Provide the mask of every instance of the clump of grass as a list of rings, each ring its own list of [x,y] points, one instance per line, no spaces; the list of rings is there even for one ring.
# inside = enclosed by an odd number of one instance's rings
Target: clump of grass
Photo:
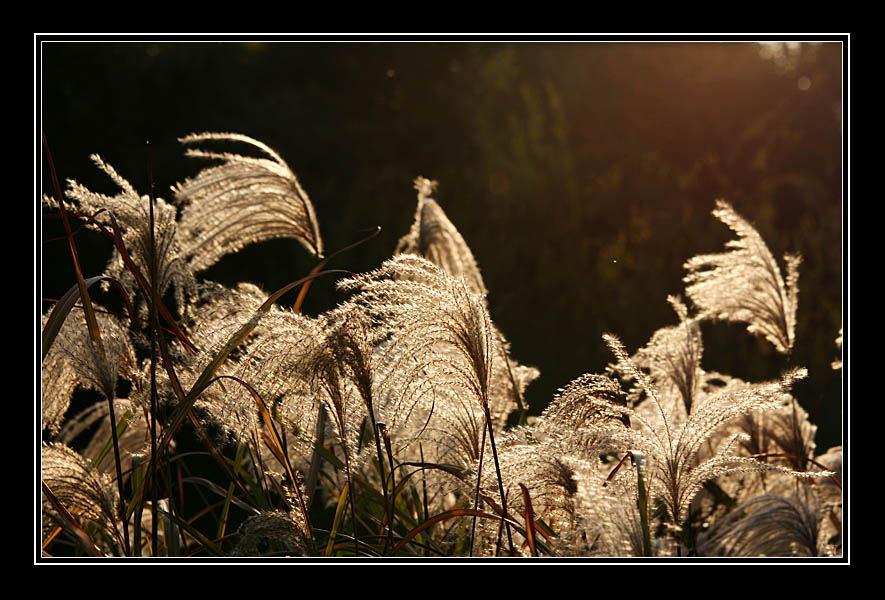
[[[73,181],[43,199],[48,209],[61,212],[73,260],[75,284],[43,319],[42,551],[44,555],[136,556],[537,556],[840,555],[841,549],[841,446],[816,456],[813,425],[791,394],[791,384],[807,373],[796,366],[772,382],[747,382],[703,369],[702,323],[715,318],[742,321],[787,355],[794,348],[799,260],[788,258],[785,278],[758,233],[724,201],[713,212],[739,235],[730,252],[689,259],[686,292],[695,312],[674,296],[669,298],[679,323],[661,328],[632,357],[614,334],[602,336],[616,359],[604,373],[586,373],[566,384],[537,418],[527,420],[523,394],[539,371],[519,364],[488,312],[487,289],[470,248],[432,195],[436,183],[419,177],[416,219],[392,256],[372,272],[358,274],[325,268],[352,245],[325,258],[316,213],[293,172],[278,154],[260,142],[239,134],[200,134],[182,138],[183,143],[240,143],[262,156],[191,149],[188,154],[219,162],[173,188],[182,213],[152,193],[144,195],[96,155],[95,162],[122,190],[114,197],[96,194]],[[246,282],[232,289],[199,276],[209,265],[249,244],[280,236],[297,239],[319,261],[312,271],[271,294]],[[81,272],[70,222],[76,218],[107,236],[113,254],[105,272],[88,278]],[[311,280],[335,276],[347,299],[312,318],[299,312]],[[88,294],[96,282],[120,297],[128,311],[120,316],[97,305]],[[103,402],[68,419],[67,411],[78,388],[103,393]],[[195,472],[195,457],[210,458],[220,476]],[[281,306],[283,294],[299,290],[294,306]],[[508,427],[508,415],[519,409],[518,425]]]

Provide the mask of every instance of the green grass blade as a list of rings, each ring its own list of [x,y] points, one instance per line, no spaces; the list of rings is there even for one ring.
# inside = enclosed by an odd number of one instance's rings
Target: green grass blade
[[[346,508],[348,501],[348,483],[345,483],[340,493],[329,539],[325,552],[325,556],[331,556],[333,551],[334,543],[344,515],[346,512]]]

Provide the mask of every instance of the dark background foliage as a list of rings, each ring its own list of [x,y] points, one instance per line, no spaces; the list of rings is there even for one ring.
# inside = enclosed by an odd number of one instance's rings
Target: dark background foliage
[[[603,332],[619,334],[631,353],[646,343],[656,329],[677,322],[665,296],[683,293],[683,263],[693,255],[721,251],[732,232],[710,215],[716,198],[724,198],[756,226],[778,259],[791,250],[802,253],[797,335],[792,364],[807,366],[811,374],[795,391],[818,427],[818,452],[842,442],[842,374],[830,368],[843,313],[842,44],[798,44],[635,42],[301,41],[263,43],[50,41],[38,45],[39,117],[61,179],[74,178],[96,191],[116,193],[113,184],[90,163],[89,154],[98,153],[145,194],[150,173],[159,196],[170,199],[169,187],[209,164],[185,157],[177,138],[192,132],[229,131],[247,134],[276,149],[292,167],[315,206],[328,254],[382,226],[381,235],[329,265],[357,272],[376,268],[391,252],[412,221],[417,197],[411,182],[418,174],[440,181],[436,198],[471,247],[484,274],[493,318],[510,340],[517,361],[539,367],[543,376],[526,392],[533,413],[538,414],[558,389],[585,372],[601,372],[612,358],[600,337]],[[247,279],[272,291],[306,274],[316,263],[294,240],[259,243],[224,260],[203,275],[228,284]],[[704,368],[756,381],[776,377],[788,364],[767,342],[753,338],[742,325],[706,324]],[[59,222],[43,218],[42,298],[57,298],[76,281]],[[100,273],[112,250],[107,239],[84,231],[76,236],[86,276]],[[340,300],[331,280],[319,280],[309,293],[306,311],[316,314]],[[52,190],[44,157],[43,191]]]

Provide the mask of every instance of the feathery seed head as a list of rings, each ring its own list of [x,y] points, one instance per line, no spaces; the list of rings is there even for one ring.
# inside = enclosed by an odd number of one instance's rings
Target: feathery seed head
[[[111,197],[93,192],[71,179],[65,194],[83,213],[96,216],[96,222],[107,228],[111,227],[111,214],[120,226],[124,243],[135,264],[145,277],[149,277],[152,265],[156,259],[157,293],[161,298],[170,286],[174,287],[176,300],[181,307],[187,298],[195,292],[196,283],[192,269],[183,257],[176,209],[161,198],[155,198],[153,207],[154,229],[152,236],[150,213],[150,197],[139,195],[130,183],[121,176],[95,153],[91,159],[122,190],[118,195]],[[134,277],[126,267],[118,251],[115,249],[105,272],[107,276],[118,280],[131,291],[137,286]]]
[[[249,244],[275,238],[294,238],[316,256],[322,256],[323,246],[313,205],[294,174],[280,156],[266,145],[245,135],[230,133],[204,133],[188,135],[180,140],[184,144],[218,141],[243,143],[259,150],[271,158],[255,158],[232,153],[222,153],[193,149],[187,151],[188,156],[220,160],[221,164],[203,170],[194,178],[177,185],[174,189],[177,200],[184,205],[180,225],[183,251],[194,271],[203,271],[225,255],[239,250]]]
[[[796,311],[798,300],[798,266],[801,261],[798,255],[786,255],[785,260],[787,271],[786,284],[776,261],[756,229],[723,200],[717,200],[713,214],[737,234],[739,238],[726,243],[731,252],[695,256],[685,263],[687,274],[683,280],[687,283],[686,294],[701,311],[701,318],[748,323],[748,331],[761,334],[781,353],[787,354],[791,351],[795,337]]]
[[[542,414],[542,418],[546,424],[555,423],[574,428],[602,428],[607,426],[613,421],[619,422],[629,428],[630,424],[629,415],[631,411],[627,406],[627,399],[618,382],[606,376],[590,374],[585,374],[572,382],[559,392]]]
[[[483,294],[487,292],[476,261],[470,249],[459,232],[436,201],[430,196],[436,188],[437,182],[420,177],[415,180],[415,188],[418,192],[418,203],[413,224],[409,233],[399,240],[395,254],[406,253],[421,256],[429,260],[445,272],[454,277],[463,277],[474,292]]]
[[[95,314],[101,334],[101,349],[96,347],[88,334],[83,311],[73,310],[66,318],[43,362],[42,373],[43,427],[57,432],[70,403],[73,392],[79,386],[98,390],[109,399],[114,399],[119,376],[135,381],[136,358],[128,330],[124,324],[96,304]],[[42,319],[45,326],[47,315]]]
[[[41,448],[41,477],[62,505],[77,519],[81,526],[96,525],[104,534],[109,536],[122,546],[122,539],[116,525],[117,492],[111,477],[92,470],[90,463],[75,451],[62,444],[44,443]],[[65,521],[55,511],[48,499],[43,499],[43,530],[45,536],[55,525],[64,525]],[[102,536],[95,536],[93,540],[99,540]]]

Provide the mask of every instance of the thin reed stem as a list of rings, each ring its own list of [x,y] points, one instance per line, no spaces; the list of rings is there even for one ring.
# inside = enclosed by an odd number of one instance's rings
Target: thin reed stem
[[[478,510],[481,476],[482,478],[482,467],[484,452],[486,433],[487,429],[483,426],[482,431],[482,438],[479,450],[479,463],[477,471],[477,479],[474,503],[473,510],[476,511]],[[472,520],[469,551],[469,556],[473,556],[473,549],[475,532],[475,528],[477,515],[474,513]],[[484,415],[484,419],[488,420],[488,417]]]
[[[515,554],[509,522],[505,522],[508,514],[507,510],[506,497],[503,485],[494,437],[491,418],[489,410],[488,403],[484,403],[483,406],[485,412],[490,444],[492,449],[497,478],[502,505],[502,520],[505,524],[508,540],[509,548],[511,555]]]

